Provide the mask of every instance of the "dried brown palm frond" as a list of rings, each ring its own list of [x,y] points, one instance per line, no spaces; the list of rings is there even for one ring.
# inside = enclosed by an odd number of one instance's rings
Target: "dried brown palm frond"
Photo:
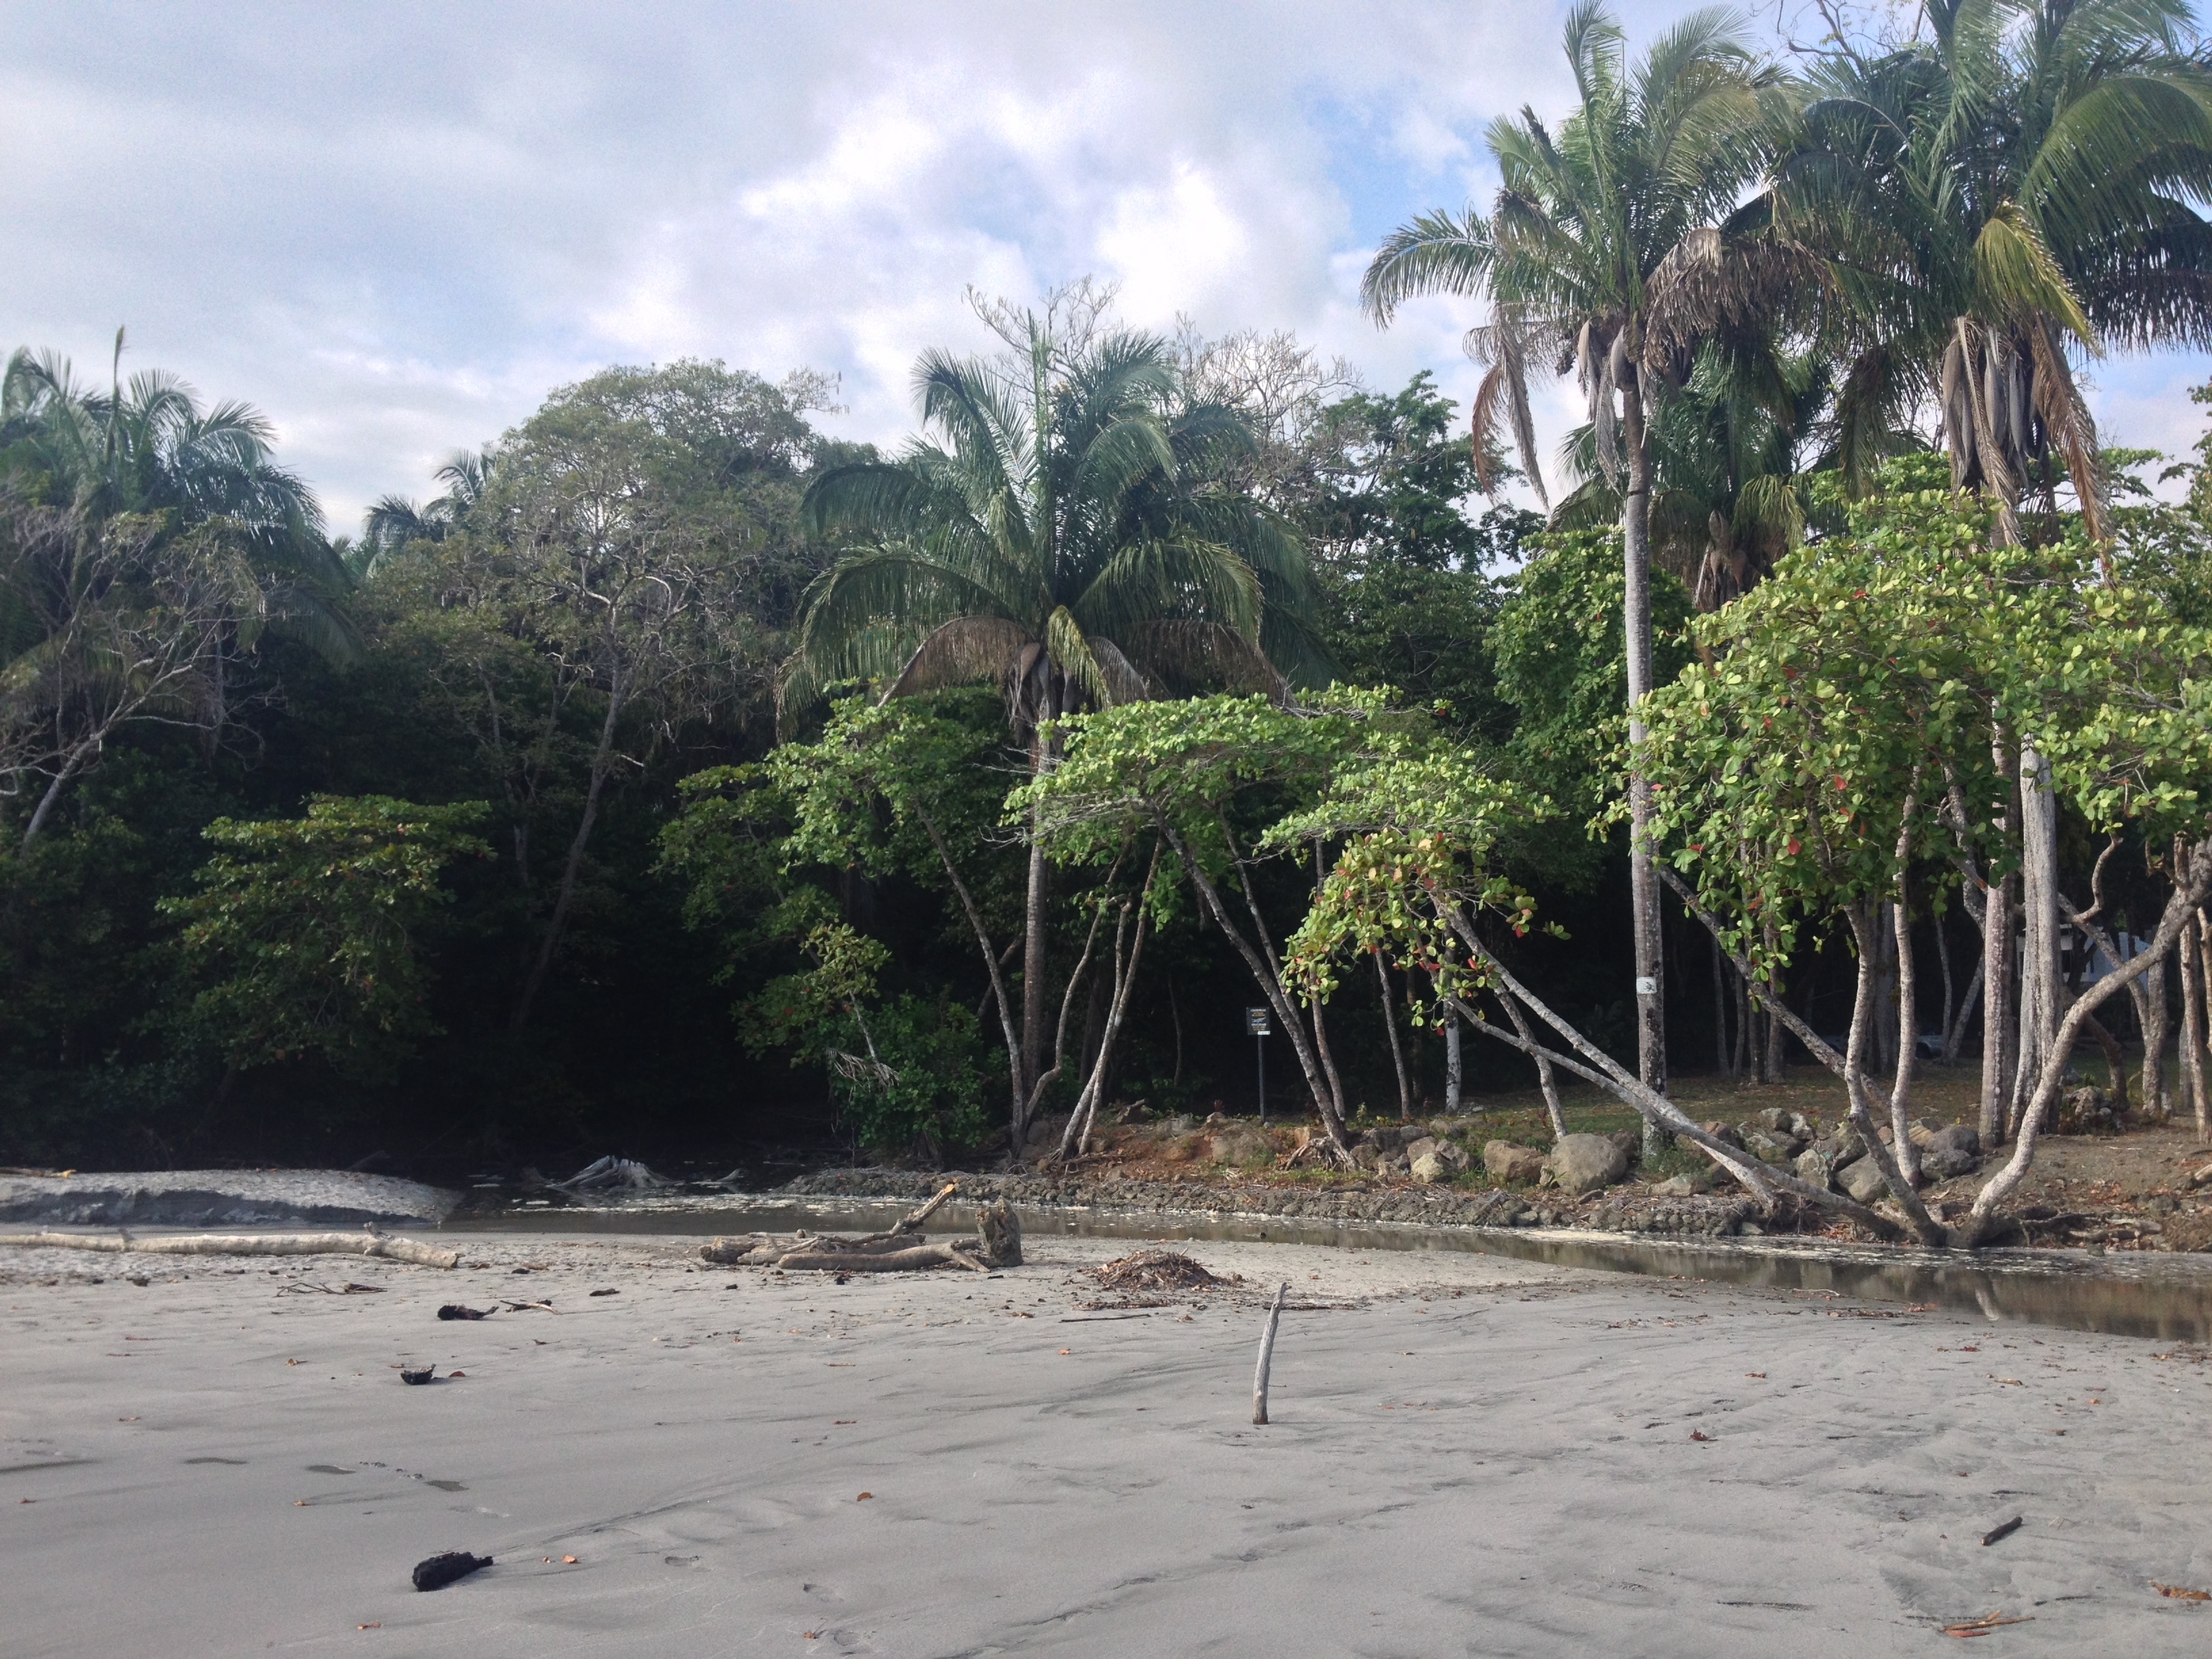
[[[1647,285],[1641,366],[1678,387],[1689,377],[1701,344],[1718,336],[1745,331],[1785,330],[1812,317],[1827,288],[1826,266],[1811,250],[1769,228],[1747,236],[1730,237],[1712,226],[1690,231],[1660,262]]]

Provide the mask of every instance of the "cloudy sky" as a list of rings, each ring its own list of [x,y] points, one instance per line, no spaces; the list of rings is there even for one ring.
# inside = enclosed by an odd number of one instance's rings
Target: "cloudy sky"
[[[826,422],[848,436],[894,440],[910,428],[906,374],[920,348],[988,343],[961,300],[965,286],[1020,298],[1086,273],[1120,283],[1125,317],[1164,328],[1187,313],[1208,333],[1288,327],[1387,388],[1427,367],[1463,399],[1473,380],[1456,344],[1468,307],[1428,301],[1381,334],[1358,313],[1357,279],[1376,239],[1410,212],[1486,195],[1481,125],[1525,101],[1556,112],[1568,94],[1551,0],[1117,0],[1117,3],[647,3],[109,4],[16,0],[0,11],[0,343],[55,347],[100,377],[116,325],[129,327],[127,367],[158,365],[264,409],[343,531],[384,491],[422,495],[447,453],[496,436],[557,386],[603,364],[709,356],[775,378],[802,365],[840,374],[848,410]],[[2100,364],[2094,378],[2109,439],[2180,448],[2199,430],[2185,388],[2208,373],[2201,357]],[[1641,36],[1681,9],[1630,0],[1620,9]]]

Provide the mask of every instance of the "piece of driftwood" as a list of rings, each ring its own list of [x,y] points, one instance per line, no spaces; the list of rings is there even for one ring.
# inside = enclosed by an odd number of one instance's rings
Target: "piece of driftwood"
[[[842,1274],[921,1270],[954,1265],[975,1272],[1021,1265],[1020,1226],[1010,1204],[1000,1198],[979,1210],[975,1237],[926,1240],[919,1236],[924,1222],[957,1191],[957,1183],[949,1183],[884,1233],[862,1237],[756,1234],[712,1238],[701,1249],[702,1260],[718,1266],[762,1266],[789,1271],[826,1271]]]
[[[1285,1306],[1289,1285],[1285,1282],[1280,1285],[1270,1307],[1259,1352],[1254,1391],[1253,1424],[1265,1426],[1268,1422],[1267,1401],[1270,1368],[1280,1314]]]
[[[0,1234],[0,1246],[80,1249],[114,1253],[289,1255],[343,1254],[387,1259],[449,1270],[458,1266],[458,1253],[404,1238],[364,1231],[361,1233],[325,1233],[276,1235],[165,1235],[135,1238],[126,1231],[114,1236],[50,1232]]]

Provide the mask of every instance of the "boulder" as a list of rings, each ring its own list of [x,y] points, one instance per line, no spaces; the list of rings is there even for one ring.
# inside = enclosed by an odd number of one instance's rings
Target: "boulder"
[[[1455,1164],[1432,1151],[1412,1159],[1409,1174],[1414,1181],[1422,1184],[1448,1184],[1458,1172]]]
[[[1888,1189],[1875,1159],[1865,1155],[1836,1174],[1837,1183],[1854,1200],[1863,1206],[1886,1194]]]
[[[1493,1178],[1505,1182],[1534,1182],[1542,1176],[1545,1162],[1544,1153],[1535,1149],[1515,1145],[1500,1140],[1492,1140],[1484,1146],[1483,1158],[1486,1169]]]
[[[1208,1149],[1212,1161],[1220,1164],[1243,1165],[1273,1158],[1273,1148],[1265,1133],[1254,1125],[1231,1124],[1215,1128],[1208,1137]]]
[[[1819,1144],[1808,1147],[1794,1159],[1793,1169],[1797,1177],[1808,1184],[1825,1190],[1831,1185],[1833,1166],[1832,1154]]]
[[[1370,1141],[1363,1141],[1352,1147],[1351,1154],[1355,1164],[1360,1169],[1371,1171],[1377,1166],[1382,1156],[1376,1146]]]
[[[1758,1126],[1747,1125],[1742,1129],[1741,1140],[1743,1149],[1765,1163],[1778,1165],[1787,1165],[1796,1157],[1796,1145],[1792,1138]]]
[[[1601,1189],[1620,1181],[1626,1174],[1629,1161],[1624,1151],[1608,1136],[1574,1133],[1561,1137],[1542,1164],[1547,1176],[1563,1193],[1576,1196]]]
[[[1422,1136],[1407,1144],[1403,1150],[1409,1162],[1418,1163],[1419,1159],[1437,1151],[1441,1143],[1434,1136]]]
[[[1935,1131],[1929,1144],[1932,1147],[1948,1147],[1978,1158],[1982,1150],[1978,1129],[1972,1126],[1960,1124],[1943,1127]]]
[[[1707,1134],[1738,1150],[1742,1150],[1744,1144],[1742,1134],[1735,1126],[1716,1121],[1705,1123],[1701,1126]]]
[[[1939,1142],[1923,1150],[1921,1159],[1921,1170],[1928,1180],[1941,1182],[1972,1172],[1979,1164],[1979,1158],[1954,1144]]]
[[[1790,1135],[1793,1132],[1792,1120],[1797,1115],[1784,1108],[1766,1108],[1752,1114],[1743,1126],[1747,1130],[1754,1127],[1778,1135]]]

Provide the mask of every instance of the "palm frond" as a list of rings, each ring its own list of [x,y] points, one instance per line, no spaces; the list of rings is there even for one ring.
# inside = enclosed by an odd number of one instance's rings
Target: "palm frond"
[[[1378,324],[1388,325],[1401,305],[1413,298],[1433,295],[1474,295],[1483,292],[1495,255],[1490,224],[1471,206],[1457,216],[1441,211],[1421,216],[1387,235],[1362,279],[1361,305]]]

